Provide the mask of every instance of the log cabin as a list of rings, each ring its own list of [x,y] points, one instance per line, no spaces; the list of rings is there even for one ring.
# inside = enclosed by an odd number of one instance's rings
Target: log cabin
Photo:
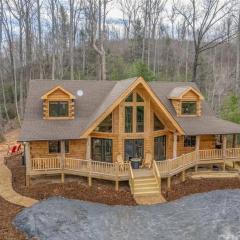
[[[236,148],[236,142],[237,136],[240,132],[240,125],[216,117],[196,85],[191,82],[165,82],[159,81],[147,82],[141,76],[119,81],[72,80],[34,80],[30,81],[29,91],[24,119],[21,130],[19,141],[24,143],[26,164],[26,182],[29,186],[31,178],[38,175],[59,174],[63,182],[66,175],[70,174],[88,177],[90,187],[94,178],[111,180],[116,182],[116,190],[119,186],[119,181],[129,181],[132,192],[137,195],[159,192],[162,178],[167,178],[168,188],[171,183],[171,177],[180,173],[184,179],[186,170],[190,168],[197,168],[202,164],[220,164],[224,170],[227,161],[235,162],[240,160],[240,149]]]

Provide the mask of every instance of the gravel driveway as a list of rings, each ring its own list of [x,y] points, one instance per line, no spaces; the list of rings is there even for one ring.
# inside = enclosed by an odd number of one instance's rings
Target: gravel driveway
[[[175,240],[202,239],[207,240],[240,239],[240,190],[223,190],[200,194],[196,194],[173,202],[152,206],[138,206],[134,207],[118,206],[111,206],[61,198],[51,198],[37,204],[30,208],[25,209],[17,215],[14,222],[15,226],[25,232],[30,237],[36,236],[43,240],[129,240],[158,240],[171,239]]]

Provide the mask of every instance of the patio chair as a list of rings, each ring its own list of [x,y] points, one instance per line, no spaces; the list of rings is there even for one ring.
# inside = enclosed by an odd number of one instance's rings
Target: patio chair
[[[121,154],[118,154],[116,160],[116,161],[119,165],[120,170],[122,170],[124,166],[124,162],[123,158]]]
[[[152,167],[153,159],[152,154],[150,153],[146,153],[145,158],[143,160],[141,168],[142,167],[151,168]]]

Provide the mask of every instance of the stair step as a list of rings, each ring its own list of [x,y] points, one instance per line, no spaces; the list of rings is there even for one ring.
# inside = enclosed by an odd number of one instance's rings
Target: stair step
[[[154,182],[142,183],[144,182],[136,183],[135,181],[134,186],[135,187],[140,187],[149,186],[150,188],[150,186],[154,187],[158,186],[157,182],[155,180]]]
[[[135,177],[134,182],[148,182],[155,181],[157,180],[153,177],[154,178],[136,178]]]
[[[142,187],[136,188],[135,186],[134,191],[134,192],[138,192],[151,191],[159,191],[158,187],[151,187],[145,186],[147,187]]]
[[[134,196],[147,196],[158,195],[161,193],[158,191],[149,191],[147,192],[134,192]]]

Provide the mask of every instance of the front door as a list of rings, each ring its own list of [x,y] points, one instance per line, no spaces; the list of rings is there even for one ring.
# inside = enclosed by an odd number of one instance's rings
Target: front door
[[[92,159],[96,161],[111,162],[112,162],[112,139],[106,139],[96,138],[92,138],[92,143],[91,141],[92,149]]]
[[[166,136],[158,136],[160,137],[155,137],[154,140],[154,159],[157,161],[165,160],[166,158]]]
[[[125,142],[125,160],[131,160],[133,158],[138,158],[143,159],[144,155],[144,139],[126,139]]]

